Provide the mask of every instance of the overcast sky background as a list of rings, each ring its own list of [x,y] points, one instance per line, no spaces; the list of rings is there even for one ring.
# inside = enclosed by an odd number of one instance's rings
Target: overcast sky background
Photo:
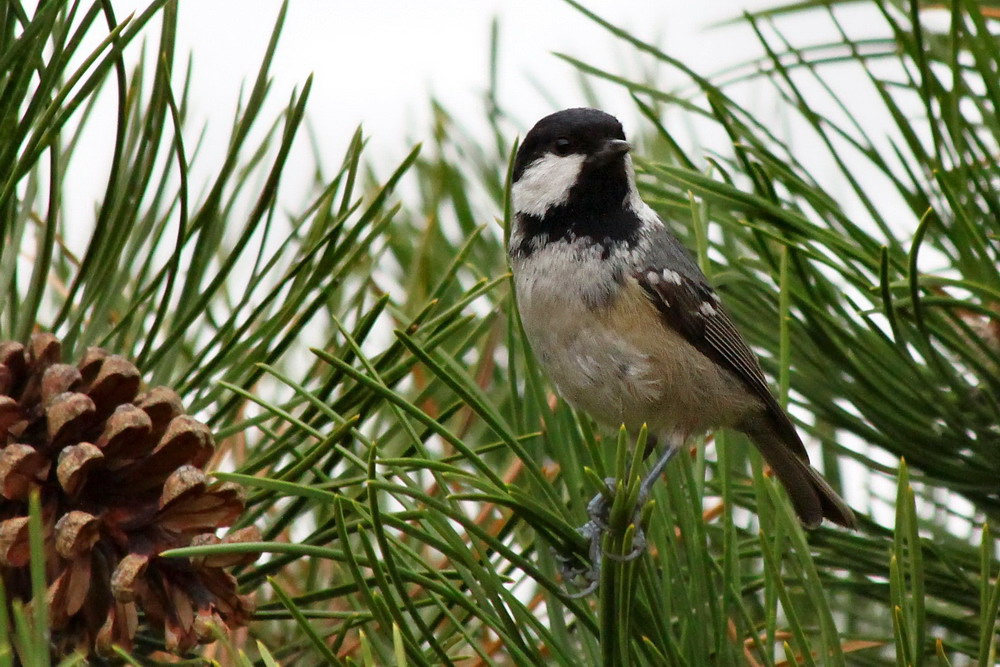
[[[375,0],[366,2],[339,0],[292,0],[274,68],[276,98],[314,72],[314,89],[308,111],[323,141],[339,154],[358,123],[363,123],[378,152],[390,146],[403,151],[405,139],[419,139],[428,126],[430,93],[461,118],[474,122],[481,118],[488,77],[490,25],[494,15],[500,19],[500,92],[504,105],[527,123],[553,110],[537,89],[538,84],[567,107],[583,102],[573,68],[552,55],[553,51],[565,52],[594,64],[619,70],[637,65],[633,51],[561,0]],[[196,111],[221,114],[226,121],[242,81],[253,78],[273,25],[280,3],[260,0],[200,0],[181,4],[179,33],[181,52],[194,52],[196,72],[192,97]],[[708,30],[707,25],[768,4],[759,0],[715,0],[708,2],[669,0],[589,0],[587,7],[707,73],[758,52],[749,29],[743,27]],[[199,101],[220,105],[199,109]],[[624,108],[626,96],[618,92]]]
[[[562,0],[291,0],[271,73],[273,81],[261,127],[277,117],[294,89],[315,76],[306,115],[328,171],[338,165],[356,127],[362,125],[369,142],[366,154],[384,177],[416,142],[428,139],[432,94],[466,127],[485,129],[484,98],[488,88],[491,21],[497,16],[500,25],[499,96],[502,107],[518,121],[512,132],[525,132],[537,119],[556,109],[584,104],[577,70],[552,54],[560,51],[592,65],[635,78],[655,72],[656,85],[667,90],[688,82],[676,72],[654,64]],[[192,143],[206,127],[192,183],[211,178],[225,149],[241,88],[248,89],[254,80],[282,3],[275,0],[191,0],[179,3],[177,68],[183,67],[191,53],[193,62],[186,140]],[[743,13],[781,4],[779,0],[627,0],[585,0],[587,8],[706,75],[763,54],[762,47],[747,24],[711,27]],[[80,145],[89,160],[70,166],[77,186],[66,202],[69,210],[89,212],[105,186],[106,170],[94,167],[110,161],[111,126],[90,133]],[[836,37],[821,11],[781,22],[785,35],[802,45]],[[635,136],[643,122],[624,88],[596,83],[603,107],[624,121],[627,134]],[[311,176],[313,157],[304,135],[298,139],[285,175],[284,197],[302,197],[286,186]],[[741,102],[766,115],[775,109],[772,86],[760,81],[743,88]],[[851,7],[838,9],[838,16],[855,36],[883,23]],[[146,7],[146,0],[113,0],[118,19]],[[114,123],[114,98],[106,89],[97,114]],[[150,43],[158,38],[154,24],[146,30]],[[136,45],[125,56],[134,61],[140,52]],[[806,156],[820,155],[805,144],[801,152]],[[825,72],[836,83],[837,69]]]
[[[429,138],[432,95],[469,130],[486,129],[485,94],[488,89],[491,21],[497,16],[500,29],[498,96],[503,109],[517,119],[511,134],[526,131],[537,119],[557,109],[585,104],[576,69],[552,54],[563,52],[594,66],[634,78],[653,81],[667,91],[690,81],[615,37],[562,0],[291,0],[271,72],[273,83],[257,128],[261,133],[288,103],[290,95],[313,74],[313,85],[306,113],[327,173],[338,165],[354,131],[361,124],[369,140],[366,156],[385,177],[416,143]],[[182,71],[190,54],[193,60],[185,138],[189,146],[201,142],[192,172],[194,186],[213,178],[227,145],[241,89],[248,90],[257,74],[282,3],[275,0],[190,0],[180,2],[176,67]],[[707,76],[764,53],[748,24],[712,26],[751,11],[781,4],[781,0],[627,0],[585,0],[586,7]],[[65,199],[66,211],[89,218],[104,189],[111,156],[116,109],[114,90],[107,86],[77,152],[87,158],[72,162],[67,176],[75,184]],[[310,184],[315,159],[304,133],[300,134],[284,173],[281,201],[302,201],[304,191],[295,192],[295,183]],[[810,12],[780,23],[785,36],[802,45],[837,38],[823,12]],[[621,86],[597,82],[602,107],[622,120],[630,137],[645,128],[634,104]],[[767,116],[776,110],[773,87],[760,80],[735,91],[740,103],[757,111],[777,126],[788,118]],[[838,8],[837,15],[855,38],[873,30],[886,33],[883,23],[869,8]],[[119,21],[145,8],[148,0],[112,0]],[[808,159],[824,160],[814,137],[803,134],[801,152]],[[159,39],[155,22],[146,28],[147,48]],[[136,62],[142,49],[137,42],[126,51],[126,61]],[[843,74],[838,68],[824,68],[829,81],[836,85]],[[94,29],[91,37],[94,47],[106,34]],[[689,134],[688,128],[672,125],[682,140]],[[852,95],[873,94],[859,89],[854,78]],[[826,163],[808,165],[823,173]]]

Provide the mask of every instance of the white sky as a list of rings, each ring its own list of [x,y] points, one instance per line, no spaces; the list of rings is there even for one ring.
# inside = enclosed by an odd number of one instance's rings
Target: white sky
[[[362,122],[377,154],[383,151],[405,152],[405,139],[420,140],[428,127],[430,92],[463,120],[476,121],[482,117],[482,99],[488,84],[490,19],[499,15],[501,32],[500,91],[503,103],[529,126],[533,120],[553,110],[531,81],[535,81],[566,107],[582,103],[574,69],[550,54],[556,50],[601,66],[636,69],[631,51],[561,0],[378,0],[365,2],[338,0],[292,0],[275,65],[275,99],[286,100],[288,91],[314,72],[315,78],[309,112],[321,139],[337,157],[357,125]],[[180,50],[195,53],[194,111],[229,120],[241,81],[254,77],[280,4],[272,0],[202,0],[181,3]],[[707,73],[757,52],[746,27],[706,30],[706,25],[767,4],[758,0],[714,0],[705,2],[670,0],[589,0],[587,7]],[[632,108],[620,94],[622,108]]]
[[[639,60],[634,51],[561,0],[291,0],[271,72],[273,83],[257,128],[260,132],[284,109],[293,91],[314,75],[306,116],[328,169],[337,166],[356,127],[361,124],[369,141],[366,155],[385,176],[416,143],[428,139],[432,94],[468,129],[485,128],[484,101],[488,87],[491,20],[500,19],[499,96],[504,109],[519,119],[522,133],[537,119],[559,108],[584,104],[576,70],[552,54],[559,51],[599,67],[633,76],[650,71],[651,59]],[[226,147],[241,88],[248,91],[257,73],[281,5],[278,0],[189,0],[180,2],[176,67],[180,71],[192,55],[193,66],[186,137],[189,152],[205,127],[197,159],[192,166],[192,184],[209,183]],[[758,43],[746,25],[709,29],[711,23],[740,16],[742,12],[776,4],[777,0],[586,0],[586,7],[706,74],[761,53]],[[103,92],[66,177],[74,184],[63,199],[68,217],[80,217],[80,224],[70,224],[70,241],[84,243],[95,203],[102,197],[110,161],[116,108],[110,85]],[[282,201],[301,203],[294,181],[308,182],[314,163],[305,133],[300,133],[284,174]],[[622,118],[628,134],[635,134],[639,118],[634,105],[620,86],[597,84],[604,109]],[[112,0],[118,20],[146,8],[148,0]],[[657,85],[668,87],[682,83],[676,74],[658,70]],[[147,47],[159,41],[157,22],[144,31]],[[140,52],[138,43],[128,48],[125,60],[135,62]],[[89,37],[92,49],[106,34],[95,29]]]
[[[291,0],[271,73],[273,81],[259,131],[280,114],[293,91],[314,75],[306,116],[328,170],[338,164],[356,127],[361,124],[369,141],[366,154],[385,176],[416,142],[428,139],[432,94],[465,126],[473,130],[485,128],[484,99],[487,88],[491,21],[495,15],[500,22],[499,98],[503,108],[518,120],[522,132],[552,110],[584,104],[577,70],[552,54],[559,51],[599,67],[636,78],[655,73],[656,86],[668,89],[689,82],[677,73],[655,65],[562,0]],[[203,127],[208,127],[193,170],[192,184],[210,180],[225,149],[241,88],[248,89],[257,72],[281,4],[276,0],[188,0],[180,3],[176,68],[183,68],[190,55],[194,56],[186,139],[190,149]],[[706,75],[762,54],[761,46],[747,24],[713,28],[712,24],[781,3],[777,0],[585,0],[588,8]],[[65,201],[67,212],[89,217],[104,188],[115,112],[113,96],[106,89],[94,115],[108,122],[92,122],[77,152],[87,158],[74,160],[67,175],[75,182]],[[300,134],[285,172],[282,201],[301,199],[292,186],[296,180],[307,183],[314,163],[305,133]],[[602,107],[621,118],[630,137],[636,135],[641,122],[635,106],[621,87],[597,83]],[[815,43],[831,33],[830,22],[818,11],[781,25],[799,43]],[[770,84],[755,83],[743,88],[741,102],[772,114],[774,107]],[[144,8],[149,0],[113,0],[118,19]],[[862,30],[873,22],[857,19],[856,9],[837,10],[850,30]],[[146,44],[158,41],[157,25],[147,27]],[[138,45],[127,52],[127,60],[138,58]],[[822,154],[805,146],[802,154]]]

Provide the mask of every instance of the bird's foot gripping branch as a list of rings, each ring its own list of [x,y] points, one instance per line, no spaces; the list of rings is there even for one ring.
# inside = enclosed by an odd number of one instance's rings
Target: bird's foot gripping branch
[[[616,460],[616,476],[602,480],[589,469],[588,474],[595,480],[600,490],[587,504],[588,521],[577,530],[586,539],[589,564],[584,562],[576,553],[554,550],[554,555],[559,565],[564,582],[581,584],[581,589],[570,596],[576,598],[582,598],[594,592],[600,585],[605,558],[619,564],[631,563],[645,552],[647,545],[645,527],[648,523],[650,494],[655,483],[677,451],[677,447],[669,446],[641,479],[638,475],[644,456],[655,446],[655,439],[650,438],[644,425],[637,438],[634,447],[630,447],[631,439],[623,426],[619,432]]]

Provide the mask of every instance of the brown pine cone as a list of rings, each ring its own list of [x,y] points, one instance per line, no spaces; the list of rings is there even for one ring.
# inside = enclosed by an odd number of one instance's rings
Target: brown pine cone
[[[254,608],[249,597],[237,594],[235,578],[224,569],[253,561],[257,556],[186,559],[158,557],[164,550],[196,544],[256,541],[260,533],[252,527],[234,531],[221,540],[214,535],[217,528],[230,526],[243,514],[245,499],[240,486],[208,480],[202,470],[215,449],[209,428],[184,412],[178,395],[168,388],[156,387],[140,394],[140,372],[130,361],[97,348],[89,348],[76,366],[60,363],[61,345],[52,334],[36,334],[27,349],[18,342],[0,342],[0,573],[10,599],[30,600],[27,500],[33,488],[40,491],[53,644],[59,654],[78,649],[107,653],[114,644],[130,649],[143,611],[145,624],[163,629],[167,648],[178,652],[214,639],[213,626],[235,628],[246,624]]]

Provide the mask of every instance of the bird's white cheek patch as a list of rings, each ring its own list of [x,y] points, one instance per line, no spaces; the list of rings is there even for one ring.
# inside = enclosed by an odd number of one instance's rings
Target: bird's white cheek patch
[[[533,162],[524,170],[519,179],[512,187],[512,203],[516,212],[541,217],[551,207],[563,204],[568,200],[571,189],[576,182],[586,156],[579,154],[573,154],[566,156],[559,156],[549,153]]]

